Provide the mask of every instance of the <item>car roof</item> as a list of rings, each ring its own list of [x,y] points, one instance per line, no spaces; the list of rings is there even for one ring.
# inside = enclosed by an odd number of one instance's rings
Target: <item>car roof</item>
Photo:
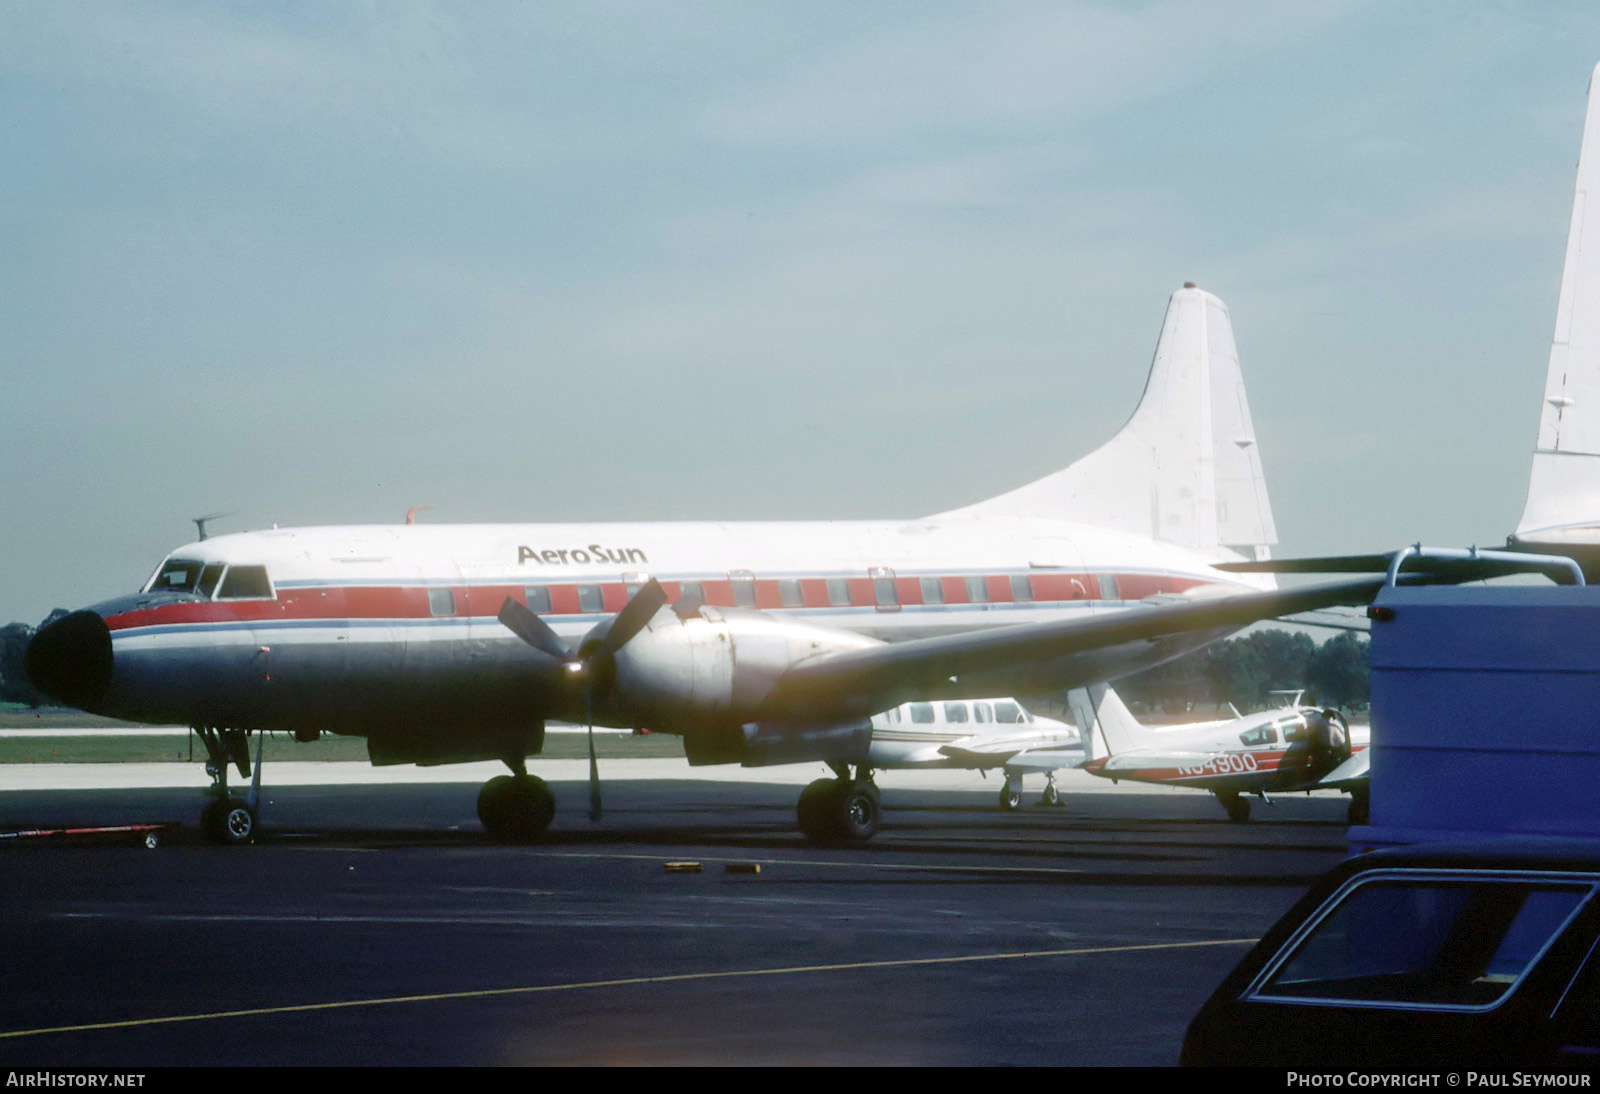
[[[1600,871],[1600,841],[1563,837],[1508,836],[1387,848],[1355,856],[1345,862],[1339,873],[1344,874],[1380,869],[1488,869]]]

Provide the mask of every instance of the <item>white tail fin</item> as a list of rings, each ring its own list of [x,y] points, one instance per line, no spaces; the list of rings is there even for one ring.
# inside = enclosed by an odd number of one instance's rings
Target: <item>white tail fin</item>
[[[1188,285],[1172,295],[1142,399],[1128,423],[1105,445],[1058,472],[991,499],[941,514],[940,518],[1003,517],[1060,519],[1110,528],[1188,548],[1213,561],[1265,558],[1276,535],[1227,308],[1218,297]]]
[[[1156,741],[1156,733],[1137,721],[1114,690],[1104,683],[1073,690],[1068,693],[1067,701],[1078,727],[1086,761],[1151,745]]]
[[[1585,127],[1578,165],[1577,182],[1552,346],[1526,504],[1513,541],[1520,545],[1542,545],[1559,552],[1563,543],[1581,546],[1600,543],[1600,441],[1600,78],[1599,66],[1591,77]]]

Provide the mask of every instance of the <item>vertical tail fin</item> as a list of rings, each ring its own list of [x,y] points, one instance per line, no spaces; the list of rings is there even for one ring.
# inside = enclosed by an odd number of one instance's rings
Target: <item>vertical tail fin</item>
[[[1073,690],[1068,693],[1067,701],[1078,727],[1086,761],[1147,746],[1155,742],[1155,733],[1137,721],[1114,690],[1104,683]]]
[[[1264,558],[1276,535],[1227,307],[1220,299],[1189,284],[1172,295],[1142,399],[1127,424],[1105,445],[1062,470],[987,501],[937,515],[942,518],[993,517],[1052,518],[1106,527],[1188,548],[1214,562]]]
[[[1575,556],[1589,573],[1591,560],[1580,555],[1600,555],[1600,78],[1600,66],[1591,77],[1570,229],[1535,450],[1525,507],[1512,542],[1518,546]]]

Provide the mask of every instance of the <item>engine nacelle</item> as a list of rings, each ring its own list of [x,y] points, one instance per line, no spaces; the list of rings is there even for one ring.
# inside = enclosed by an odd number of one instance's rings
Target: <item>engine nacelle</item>
[[[877,640],[845,631],[771,617],[758,611],[704,607],[685,619],[665,609],[615,654],[615,674],[605,699],[607,708],[622,720],[653,729],[688,735],[718,729],[726,731],[753,721],[756,710],[779,677],[795,665],[818,656],[880,644]]]

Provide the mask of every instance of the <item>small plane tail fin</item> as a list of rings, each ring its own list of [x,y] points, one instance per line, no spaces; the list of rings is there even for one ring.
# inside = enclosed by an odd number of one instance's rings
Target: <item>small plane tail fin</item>
[[[1586,119],[1578,166],[1576,186],[1554,331],[1525,508],[1511,542],[1515,547],[1570,555],[1578,560],[1588,575],[1600,561],[1600,70],[1598,66],[1590,81]]]
[[[1277,538],[1227,306],[1218,297],[1187,284],[1171,296],[1142,399],[1124,427],[1104,445],[1060,471],[996,497],[938,515],[939,519],[1008,517],[1060,519],[1110,528],[1184,547],[1214,562],[1265,559]]]
[[[1109,685],[1103,683],[1071,690],[1068,694],[1068,704],[1077,723],[1086,761],[1147,746],[1155,742],[1155,733],[1137,721],[1117,694]]]

